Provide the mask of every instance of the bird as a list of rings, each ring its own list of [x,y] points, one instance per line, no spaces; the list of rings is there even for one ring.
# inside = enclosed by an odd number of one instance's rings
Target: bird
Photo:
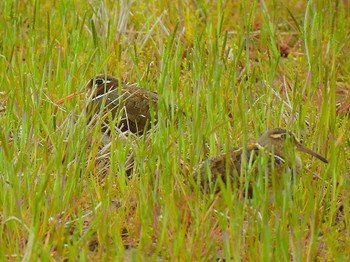
[[[296,150],[312,155],[323,162],[328,163],[327,159],[302,144],[297,138],[295,134],[282,128],[274,128],[268,130],[255,142],[248,145],[245,151],[243,147],[235,148],[227,152],[206,160],[195,166],[193,174],[195,179],[200,179],[201,185],[207,190],[210,182],[215,185],[219,178],[226,184],[228,178],[234,181],[243,182],[238,180],[240,180],[244,161],[247,167],[248,165],[253,166],[260,152],[264,151],[266,154],[270,155],[270,159],[268,172],[272,173],[273,169],[276,174],[280,174],[285,170],[293,167],[297,174],[302,166],[302,162],[298,154],[293,150],[290,151],[294,154],[288,153],[285,147],[287,139]],[[251,195],[251,190],[250,186],[247,193]],[[253,172],[257,172],[257,170],[253,168]]]
[[[138,135],[143,134],[149,130],[152,126],[157,124],[158,116],[158,94],[154,92],[141,88],[137,87],[136,84],[122,83],[120,84],[116,78],[110,75],[100,74],[90,79],[86,86],[85,90],[91,93],[91,100],[89,101],[88,110],[89,114],[97,113],[102,111],[104,113],[111,112],[113,119],[117,116],[121,116],[121,119],[118,124],[118,128],[122,131],[130,131],[130,132]],[[60,105],[66,101],[71,99],[78,94],[74,93],[64,98],[57,100],[55,105]],[[108,122],[107,114],[102,114],[105,117],[104,121]],[[112,128],[109,125],[108,128]]]

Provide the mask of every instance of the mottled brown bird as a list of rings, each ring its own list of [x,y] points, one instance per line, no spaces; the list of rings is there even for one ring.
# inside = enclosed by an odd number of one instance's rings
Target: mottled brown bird
[[[123,131],[128,130],[133,133],[138,134],[142,134],[151,128],[151,126],[157,123],[158,99],[157,93],[144,89],[138,87],[134,84],[122,83],[120,86],[117,79],[112,76],[106,75],[98,75],[90,80],[85,88],[91,92],[92,92],[92,98],[88,108],[90,113],[101,112],[111,112],[113,118],[117,115],[121,115],[121,119],[117,126]],[[56,104],[61,104],[65,101],[71,99],[78,94],[75,93],[57,101]],[[108,121],[107,116],[105,121]]]
[[[303,145],[300,142],[293,133],[281,128],[275,128],[267,131],[254,143],[247,145],[245,159],[243,157],[243,148],[235,148],[228,152],[202,162],[195,169],[194,175],[198,178],[199,177],[203,186],[207,189],[209,179],[214,184],[220,177],[225,184],[227,176],[230,177],[233,181],[237,181],[241,174],[242,166],[242,162],[244,161],[247,167],[249,165],[254,166],[254,162],[261,151],[263,151],[273,157],[271,157],[269,164],[269,173],[273,168],[276,174],[282,173],[287,168],[291,168],[293,160],[295,158],[294,167],[297,173],[302,166],[302,162],[299,156],[293,151],[294,156],[285,150],[286,140],[295,147],[296,150],[309,154],[319,159],[325,163],[329,162],[322,156]],[[208,173],[211,175],[208,177]]]

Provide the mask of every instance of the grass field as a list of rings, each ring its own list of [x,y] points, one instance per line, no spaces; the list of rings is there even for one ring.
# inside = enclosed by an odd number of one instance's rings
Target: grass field
[[[0,3],[0,189],[0,260],[45,261],[66,259],[70,261],[101,260],[149,261],[158,260],[198,261],[233,260],[256,261],[303,261],[348,260],[350,256],[349,208],[350,124],[348,114],[350,106],[350,60],[347,55],[350,50],[350,8],[345,1],[318,0],[302,1],[171,1],[167,0],[149,1],[13,1],[5,0]],[[195,165],[208,158],[240,145],[245,146],[269,128],[285,127],[303,139],[303,143],[328,159],[329,165],[302,153],[303,168],[292,181],[289,174],[282,175],[281,184],[267,187],[264,165],[260,165],[257,178],[262,184],[251,199],[238,199],[237,188],[223,187],[219,193],[201,191],[200,187],[187,182]],[[88,80],[99,73],[108,73],[123,81],[134,82],[159,94],[159,125],[144,136],[112,134],[112,143],[103,144],[99,126],[86,127],[86,98],[81,96],[58,107],[54,101],[73,92],[82,91]],[[133,161],[135,167],[129,179],[126,165]],[[168,104],[176,104],[179,111],[174,110]],[[267,198],[271,191],[275,198],[271,201]]]

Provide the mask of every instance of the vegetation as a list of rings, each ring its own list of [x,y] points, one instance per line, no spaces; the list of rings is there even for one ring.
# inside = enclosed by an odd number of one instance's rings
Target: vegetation
[[[0,3],[0,72],[0,260],[22,260],[26,261],[114,259],[137,260],[267,260],[346,260],[350,257],[349,212],[349,169],[350,123],[348,117],[350,102],[349,72],[350,62],[348,58],[350,23],[348,1],[311,0],[307,1],[118,1],[5,1]],[[301,155],[304,165],[300,173],[291,180],[288,174],[284,175],[280,186],[267,187],[265,180],[264,165],[260,165],[258,177],[263,186],[258,187],[252,199],[242,199],[235,188],[223,186],[219,192],[202,192],[200,187],[188,182],[195,166],[202,161],[237,146],[245,146],[269,128],[286,127],[303,139],[304,144],[327,157],[329,164],[324,164],[305,154]],[[123,81],[134,82],[159,94],[159,125],[144,136],[124,135],[113,131],[111,143],[104,143],[99,125],[87,127],[86,104],[88,99],[81,95],[59,107],[53,102],[73,92],[83,91],[87,80],[100,73],[108,73]],[[131,162],[135,164],[131,174],[127,167]],[[176,103],[178,111],[168,105]],[[271,202],[268,196],[272,192],[274,196]]]

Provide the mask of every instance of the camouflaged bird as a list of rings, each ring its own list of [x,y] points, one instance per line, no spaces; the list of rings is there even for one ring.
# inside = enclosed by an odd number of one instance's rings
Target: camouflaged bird
[[[98,75],[89,81],[86,87],[87,91],[92,92],[92,97],[87,110],[91,113],[101,112],[105,113],[110,112],[113,118],[117,115],[122,116],[117,126],[123,131],[129,131],[136,134],[142,134],[150,129],[154,125],[157,123],[158,115],[158,97],[157,93],[144,89],[138,87],[134,84],[122,83],[120,86],[117,79],[109,75]],[[56,104],[62,104],[64,101],[69,100],[76,96],[76,92],[64,98],[57,101]],[[105,122],[108,122],[107,114],[102,114]]]
[[[244,148],[235,148],[228,152],[204,161],[202,163],[195,167],[194,175],[200,178],[203,187],[207,188],[210,180],[214,184],[220,177],[225,184],[227,176],[231,178],[233,181],[237,181],[241,174],[242,164],[243,160],[247,166],[250,163],[253,167],[254,162],[261,151],[269,154],[271,158],[269,164],[269,173],[273,170],[278,174],[289,168],[294,167],[298,173],[302,166],[302,162],[298,154],[294,156],[286,154],[285,145],[287,139],[294,146],[296,150],[312,155],[325,163],[329,162],[322,156],[303,145],[300,142],[293,133],[281,128],[275,128],[267,131],[254,143],[248,145],[246,149],[245,160],[243,157]],[[292,167],[293,157],[296,161]]]

